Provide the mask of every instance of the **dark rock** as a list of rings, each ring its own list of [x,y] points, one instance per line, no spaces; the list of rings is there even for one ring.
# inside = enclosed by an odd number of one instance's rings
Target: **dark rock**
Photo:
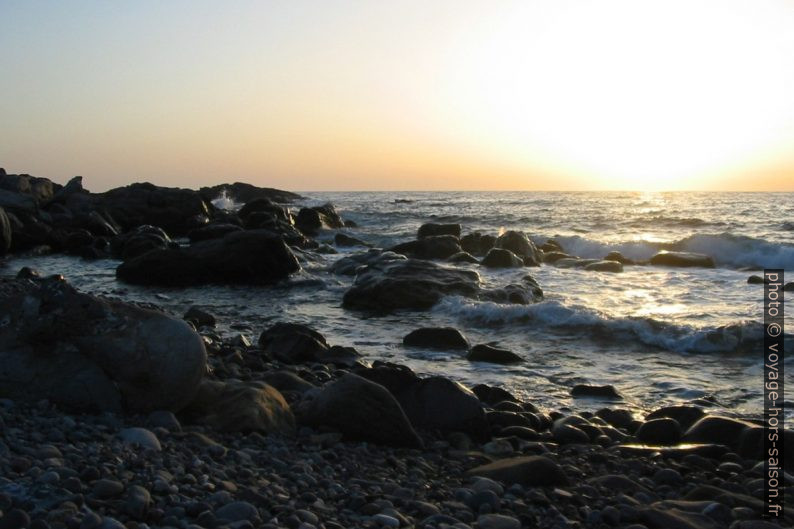
[[[221,238],[230,233],[234,232],[243,231],[242,227],[238,225],[230,223],[212,223],[190,231],[188,235],[190,241],[195,242],[213,239]]]
[[[794,282],[789,282],[784,285],[783,290],[787,292],[794,291]]]
[[[344,223],[336,211],[333,205],[329,204],[308,208],[302,208],[299,212],[295,220],[295,224],[300,231],[307,235],[314,235],[318,233],[320,229],[327,228],[344,228]]]
[[[336,233],[334,239],[334,243],[336,246],[343,247],[362,246],[367,247],[371,245],[355,237],[342,233]]]
[[[357,271],[365,266],[383,264],[393,261],[406,260],[407,258],[403,255],[392,252],[384,251],[377,249],[372,249],[367,252],[356,254],[340,259],[331,266],[331,271],[336,274],[343,275],[356,275]]]
[[[183,317],[184,320],[193,322],[198,327],[206,326],[209,327],[214,327],[216,324],[216,318],[211,314],[195,306],[191,306]]]
[[[512,268],[524,266],[524,261],[512,252],[512,251],[500,248],[492,248],[481,262],[481,265],[490,268]]]
[[[436,430],[444,432],[464,432],[479,440],[489,439],[489,427],[482,404],[474,393],[460,384],[439,376],[430,377],[421,379],[411,372],[398,368],[376,367],[372,369],[359,370],[358,374],[381,385],[391,392],[399,403],[413,426],[425,430]]]
[[[500,387],[493,386],[489,386],[485,384],[478,384],[472,388],[472,390],[482,402],[492,406],[500,402],[506,401],[515,402],[519,402],[517,398],[507,391]]]
[[[524,233],[516,231],[508,231],[498,237],[495,243],[495,247],[510,250],[524,261],[525,266],[539,266],[542,261],[542,254],[533,243]]]
[[[182,428],[180,422],[172,412],[167,410],[156,410],[149,414],[146,420],[146,425],[151,428],[163,428],[171,432],[181,432]]]
[[[464,251],[476,256],[483,256],[492,248],[493,248],[496,241],[496,237],[492,235],[484,235],[478,232],[473,232],[461,238],[461,246]]]
[[[727,445],[732,448],[736,448],[742,435],[747,428],[755,428],[758,426],[744,421],[725,417],[715,416],[705,416],[699,420],[687,430],[682,439],[686,443],[714,443]]]
[[[408,259],[391,261],[368,266],[359,272],[352,286],[344,295],[343,307],[387,312],[397,309],[427,309],[433,306],[445,295],[460,295],[474,298],[479,292],[479,276],[476,272],[449,268],[425,261]]]
[[[652,412],[646,416],[646,421],[659,418],[671,418],[677,421],[681,427],[683,431],[687,430],[700,419],[705,416],[705,412],[700,408],[692,406],[680,405],[678,406],[669,406],[658,409]]]
[[[552,239],[548,239],[544,244],[538,248],[545,253],[554,252],[562,252],[564,251],[561,245],[556,241]]]
[[[157,249],[166,249],[173,246],[173,242],[165,231],[158,227],[149,225],[141,225],[118,237],[113,240],[112,247],[114,255],[124,260],[127,260]]]
[[[576,398],[579,397],[589,398],[612,399],[619,400],[623,398],[618,392],[614,386],[610,385],[604,385],[600,386],[583,384],[576,384],[571,390],[571,395]]]
[[[747,282],[749,284],[765,284],[766,280],[762,277],[757,275],[752,275],[748,277]]]
[[[419,447],[423,444],[394,396],[384,387],[360,376],[349,373],[327,384],[315,394],[308,392],[297,409],[298,418],[301,423],[317,427],[326,426],[336,429],[347,438],[397,446]]]
[[[476,257],[465,251],[462,251],[457,253],[450,256],[447,260],[452,263],[465,263],[478,264],[479,262]]]
[[[602,419],[615,428],[627,428],[635,421],[631,411],[624,409],[618,409],[602,408],[596,412],[596,416]]]
[[[462,251],[457,237],[450,235],[436,235],[434,236],[427,236],[417,240],[397,245],[389,250],[393,252],[421,259],[445,259]]]
[[[187,248],[160,250],[154,250],[124,262],[115,271],[119,279],[127,283],[170,286],[182,286],[215,283],[271,284],[284,279],[300,269],[297,259],[281,238],[265,230],[253,230],[231,233],[221,238],[196,243]]]
[[[318,361],[329,351],[329,345],[321,334],[307,326],[301,324],[280,322],[270,327],[261,334],[259,340],[259,345],[264,351],[269,353],[282,362],[290,364],[296,364],[306,362]]]
[[[206,355],[201,338],[183,321],[155,311],[79,293],[58,276],[40,280],[0,280],[0,319],[8,323],[0,328],[0,395],[25,401],[47,399],[68,409],[91,411],[121,411],[123,407],[133,412],[146,412],[159,409],[179,410],[192,398],[205,369]]]
[[[193,190],[161,187],[146,183],[138,183],[123,187],[113,189],[101,194],[92,195],[93,209],[104,209],[126,230],[142,225],[150,225],[159,226],[169,233],[180,235],[186,234],[196,226],[196,218],[207,219],[209,212],[207,205],[199,193]]]
[[[269,371],[262,374],[263,381],[272,386],[282,393],[287,392],[291,392],[304,393],[316,387],[315,385],[305,380],[293,372],[281,370],[283,371]]]
[[[522,362],[522,357],[508,350],[498,348],[485,344],[481,344],[473,346],[466,358],[470,361],[477,362],[483,362],[501,364],[508,364]]]
[[[404,346],[423,347],[437,349],[459,349],[468,350],[470,346],[468,341],[459,330],[449,327],[441,328],[421,328],[413,331],[404,337],[403,342]]]
[[[427,223],[420,226],[418,230],[417,238],[422,238],[430,236],[450,235],[460,239],[461,233],[461,224],[445,224]]]
[[[619,251],[610,251],[604,258],[605,261],[616,261],[622,264],[627,265],[631,265],[635,264],[635,261],[622,255]]]
[[[551,432],[555,441],[561,444],[589,444],[591,440],[587,433],[576,425],[567,423],[563,420],[557,420],[553,425]]]
[[[657,419],[652,419],[643,423],[639,428],[636,433],[637,440],[643,444],[652,445],[674,445],[678,444],[682,436],[682,432],[681,427],[676,420],[669,418],[659,418]]]
[[[231,381],[203,380],[195,397],[183,411],[183,415],[193,422],[199,423],[221,432],[254,432],[290,435],[294,433],[295,421],[292,411],[278,390],[266,384],[246,383]]]
[[[491,301],[498,303],[508,303],[526,305],[543,300],[544,295],[542,290],[534,278],[529,275],[525,275],[520,284],[509,284],[498,288],[483,290],[479,299]]]
[[[554,264],[559,261],[563,260],[572,259],[576,259],[567,253],[554,251],[550,252],[544,253],[543,258],[544,263]]]
[[[151,503],[151,496],[148,490],[141,486],[137,485],[131,485],[127,491],[124,509],[127,515],[136,520],[144,520],[148,513]]]
[[[605,272],[618,273],[623,271],[623,263],[613,260],[602,260],[596,262],[585,265],[584,268],[587,271],[596,271]]]
[[[5,255],[11,249],[12,243],[12,230],[10,221],[4,209],[0,206],[0,256]]]
[[[682,267],[699,267],[714,268],[715,264],[712,258],[706,255],[686,252],[659,252],[650,259],[650,264],[659,266]]]
[[[236,182],[231,184],[222,184],[210,187],[203,187],[199,189],[199,193],[204,199],[208,203],[222,196],[226,196],[238,203],[247,203],[260,198],[265,198],[277,203],[289,203],[298,200],[304,197],[291,192],[270,188],[264,188],[245,183]]]
[[[545,456],[526,456],[514,458],[504,459],[468,470],[467,475],[486,477],[507,484],[520,484],[525,486],[538,487],[567,485],[570,481],[558,464]]]
[[[225,504],[214,512],[216,519],[230,523],[245,521],[252,522],[259,520],[259,513],[257,508],[249,502],[243,501],[236,501]]]

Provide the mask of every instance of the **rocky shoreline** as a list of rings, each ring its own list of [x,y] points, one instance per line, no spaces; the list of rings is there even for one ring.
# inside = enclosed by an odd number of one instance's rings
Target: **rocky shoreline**
[[[26,268],[0,280],[0,529],[228,528],[442,527],[504,529],[525,527],[657,529],[694,528],[762,529],[779,526],[762,520],[762,430],[757,423],[710,415],[697,406],[666,407],[640,418],[620,406],[620,395],[612,386],[575,386],[572,396],[603,399],[608,405],[594,413],[540,408],[500,388],[483,385],[468,388],[443,376],[421,377],[402,365],[368,361],[350,347],[335,346],[310,327],[283,321],[262,330],[256,344],[242,336],[224,340],[213,330],[215,318],[197,306],[182,317],[77,291],[62,276],[42,277]],[[362,245],[362,252],[336,261],[329,272],[356,276],[341,302],[346,308],[375,316],[397,310],[425,310],[450,293],[500,303],[531,304],[543,298],[543,290],[530,274],[517,283],[484,288],[476,271],[454,265],[474,262],[486,267],[574,266],[589,271],[615,272],[632,263],[616,254],[592,261],[569,256],[553,240],[538,248],[521,232],[462,235],[460,225],[426,224],[415,239],[386,251],[366,248],[331,205],[301,208],[296,216],[282,202],[299,198],[289,193],[237,184],[191,192],[138,183],[101,194],[88,193],[77,179],[62,187],[45,179],[0,173],[0,221],[5,252],[63,252],[88,258],[122,259],[116,275],[123,282],[176,286],[224,283],[267,285],[286,279],[315,253],[335,251],[314,237],[337,229],[336,246]],[[455,328],[423,328],[406,335],[404,345],[456,350],[476,362],[513,363],[522,358],[488,344],[472,344]],[[650,262],[665,266],[714,266],[704,256],[667,253]],[[209,200],[223,189],[245,204],[236,214],[213,207]]]

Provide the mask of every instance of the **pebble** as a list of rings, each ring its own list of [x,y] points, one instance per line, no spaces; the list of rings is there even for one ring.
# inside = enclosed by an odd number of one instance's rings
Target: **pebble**
[[[477,522],[479,529],[521,529],[521,522],[517,519],[512,517],[496,514],[486,514],[478,517]]]
[[[391,527],[395,528],[400,527],[400,520],[394,517],[384,514],[380,513],[372,516],[371,519],[375,522],[382,526],[387,527]]]
[[[109,479],[100,479],[95,482],[92,488],[92,491],[95,496],[101,499],[105,499],[115,497],[121,494],[124,490],[124,486],[120,481]]]
[[[162,447],[160,442],[156,435],[151,431],[145,428],[137,427],[127,428],[119,432],[118,436],[125,444],[136,445],[144,449],[157,451],[161,451]]]

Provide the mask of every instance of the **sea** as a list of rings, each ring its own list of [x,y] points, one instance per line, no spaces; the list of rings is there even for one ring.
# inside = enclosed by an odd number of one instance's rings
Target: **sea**
[[[333,203],[343,218],[357,225],[343,231],[383,249],[415,238],[421,223],[461,223],[464,234],[474,231],[496,235],[506,230],[523,230],[538,245],[554,238],[569,255],[598,259],[615,250],[634,260],[646,260],[661,250],[696,252],[712,256],[716,268],[672,268],[646,265],[626,266],[621,274],[544,266],[535,268],[492,270],[469,264],[455,265],[476,270],[485,286],[502,286],[530,273],[544,290],[545,300],[528,306],[476,301],[450,295],[428,311],[404,311],[378,317],[342,308],[341,300],[354,278],[332,274],[328,269],[337,259],[366,249],[337,247],[338,253],[312,255],[289,281],[275,286],[208,286],[175,289],[126,285],[115,280],[116,260],[90,261],[62,255],[13,257],[0,272],[8,276],[28,265],[45,274],[62,274],[74,285],[85,292],[152,304],[179,317],[193,304],[217,315],[219,335],[231,337],[241,334],[255,342],[262,331],[279,320],[308,324],[325,335],[329,343],[355,347],[368,362],[383,360],[407,365],[422,375],[446,375],[468,386],[484,383],[501,386],[544,409],[590,411],[609,405],[631,408],[638,416],[664,405],[695,404],[720,414],[759,419],[763,410],[763,285],[747,283],[748,277],[767,268],[784,269],[786,281],[794,281],[794,193],[642,192],[313,192],[291,207]],[[526,361],[508,366],[468,362],[460,352],[443,352],[402,346],[402,337],[422,326],[451,326],[460,329],[472,343],[491,343],[520,354]],[[612,384],[624,398],[618,403],[570,397],[571,387],[578,384]],[[794,306],[786,310],[786,381],[794,392]],[[240,206],[222,195],[213,203],[229,210]],[[316,238],[333,246],[334,231],[329,230]],[[786,399],[788,417],[794,413]]]

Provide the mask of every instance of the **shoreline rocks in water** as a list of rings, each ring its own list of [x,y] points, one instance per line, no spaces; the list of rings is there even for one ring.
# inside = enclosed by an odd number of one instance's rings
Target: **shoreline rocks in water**
[[[715,266],[713,259],[707,255],[687,252],[673,252],[663,251],[653,256],[649,261],[651,265],[677,267],[695,267],[714,268]]]

